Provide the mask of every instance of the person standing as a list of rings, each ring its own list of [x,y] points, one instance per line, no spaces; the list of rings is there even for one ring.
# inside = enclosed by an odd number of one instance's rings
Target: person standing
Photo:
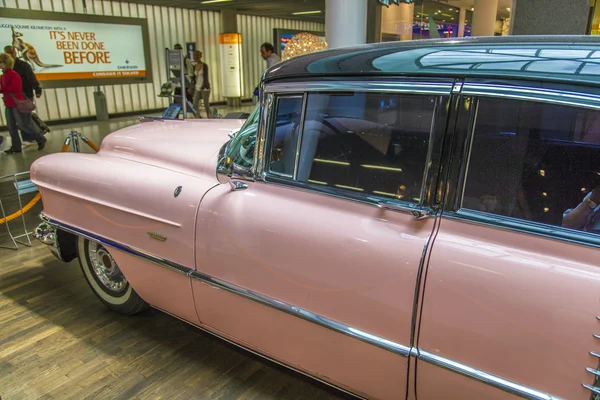
[[[275,49],[273,45],[270,43],[266,42],[261,45],[260,52],[263,59],[265,60],[267,64],[267,68],[269,68],[274,65],[280,62],[281,62],[281,60],[279,56],[275,53]]]
[[[194,67],[192,62],[187,55],[181,44],[178,43],[174,45],[174,50],[181,50],[183,53],[183,59],[185,72],[181,72],[189,79],[185,82],[187,86],[187,81],[192,82],[193,74],[193,67]],[[191,104],[193,101],[193,96],[191,92],[187,89],[186,98]],[[174,92],[175,96],[181,96],[181,88],[176,88]]]
[[[14,65],[14,59],[9,55],[5,53],[0,53],[0,69],[4,72],[0,78],[0,91],[3,95],[3,100],[5,107],[5,112],[7,125],[12,141],[12,147],[4,152],[8,154],[21,153],[21,139],[19,135],[18,128],[20,127],[23,133],[33,138],[38,144],[38,150],[42,150],[45,146],[47,139],[43,136],[34,128],[32,119],[31,112],[20,112],[17,107],[17,102],[26,100],[22,92],[22,83],[20,75],[13,69]]]
[[[194,72],[195,90],[193,96],[193,106],[197,113],[196,117],[201,118],[200,113],[199,106],[200,98],[203,101],[205,110],[207,114],[207,118],[211,118],[209,101],[211,89],[209,78],[208,65],[201,60],[203,55],[201,51],[197,50],[194,54],[194,63],[195,61]],[[191,93],[192,88],[188,89]]]
[[[4,52],[12,57],[14,61],[14,71],[18,73],[22,81],[22,92],[29,100],[34,101],[34,91],[35,93],[35,98],[39,99],[42,95],[42,89],[29,63],[22,60],[17,57],[17,53],[14,47],[10,45],[4,46]],[[24,133],[22,131],[23,141],[28,142],[34,142],[36,137],[29,137]]]

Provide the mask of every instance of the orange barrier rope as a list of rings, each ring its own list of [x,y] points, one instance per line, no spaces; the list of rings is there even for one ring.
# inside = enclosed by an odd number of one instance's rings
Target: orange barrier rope
[[[5,218],[0,219],[0,224],[4,224],[5,223],[13,220],[21,216],[35,206],[35,205],[41,198],[41,194],[37,193],[35,197],[26,205],[20,210],[10,215]]]

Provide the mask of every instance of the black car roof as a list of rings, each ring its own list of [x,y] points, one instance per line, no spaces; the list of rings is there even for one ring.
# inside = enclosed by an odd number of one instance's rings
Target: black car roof
[[[312,77],[367,76],[409,76],[519,78],[600,85],[600,37],[590,36],[504,36],[502,37],[487,37],[417,40],[397,42],[387,42],[326,50],[298,57],[280,63],[268,69],[263,76],[263,81],[267,82],[283,79],[304,79]]]

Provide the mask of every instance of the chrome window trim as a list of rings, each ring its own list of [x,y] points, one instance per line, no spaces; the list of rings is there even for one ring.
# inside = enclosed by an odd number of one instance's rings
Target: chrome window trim
[[[269,139],[265,143],[264,167],[263,167],[265,175],[271,175],[288,179],[295,179],[297,169],[299,154],[299,142],[298,140],[296,152],[294,170],[291,174],[285,174],[271,171],[270,167],[273,147],[274,134],[267,134],[276,128],[277,120],[277,114],[279,107],[279,101],[283,99],[289,99],[298,98],[302,100],[301,118],[299,123],[299,127],[303,126],[304,111],[306,106],[306,93],[285,93],[281,95],[273,94],[271,95],[273,104],[271,117],[266,124],[266,130],[265,137]]]
[[[387,208],[380,206],[381,199],[367,196],[363,199],[350,196],[351,192],[347,191],[341,191],[331,187],[332,193],[322,190],[319,185],[294,181],[290,179],[277,176],[267,176],[262,183],[266,184],[275,185],[293,190],[298,190],[309,193],[319,195],[331,197],[343,200],[350,201],[378,208],[384,210],[411,214],[415,211],[419,211],[429,215],[431,218],[435,217],[434,212],[435,210],[430,207],[413,203],[409,203],[402,200],[396,200],[401,207],[399,208]]]
[[[428,352],[418,348],[418,359],[435,366],[443,368],[450,371],[478,381],[526,399],[535,400],[559,400],[559,398],[516,383],[495,375],[486,372]]]
[[[325,328],[353,338],[403,357],[408,357],[410,348],[392,341],[344,324],[326,317],[276,299],[258,293],[184,266],[154,255],[133,247],[122,244],[82,230],[49,218],[42,214],[43,221],[55,227],[83,237],[140,258],[172,271],[203,282],[213,287],[225,290],[229,292],[310,322]]]
[[[467,147],[465,165],[463,169],[464,173],[462,178],[459,183],[462,187],[460,191],[459,207],[461,207],[465,196],[466,184],[468,178],[469,172],[469,168],[471,160],[472,148],[474,140],[475,128],[477,121],[479,109],[479,99],[472,100],[475,102],[472,117],[470,123],[470,127],[468,132],[467,143]]]
[[[283,181],[287,180],[290,187],[296,187],[301,186],[301,188],[310,192],[324,194],[351,201],[357,201],[376,206],[381,208],[381,202],[386,201],[397,204],[403,208],[409,208],[400,212],[410,213],[413,210],[422,211],[428,214],[432,214],[435,210],[430,206],[424,205],[425,196],[427,189],[428,180],[433,166],[432,159],[434,141],[434,137],[436,133],[436,119],[438,115],[439,106],[443,99],[443,96],[450,96],[453,85],[449,83],[446,87],[448,91],[435,96],[428,96],[435,102],[433,108],[430,126],[428,148],[423,173],[422,185],[420,191],[420,199],[418,203],[404,200],[387,198],[382,196],[372,195],[368,195],[366,200],[360,201],[351,196],[343,196],[349,192],[342,189],[331,189],[337,193],[335,195],[319,189],[318,185],[307,182],[297,182],[297,174],[302,142],[308,97],[310,93],[305,87],[304,98],[299,137],[299,145],[297,146],[296,163],[293,177],[291,177],[271,172],[266,170],[266,166],[263,166],[262,172],[259,180],[265,182],[269,182],[269,178],[273,178]],[[265,120],[269,122],[265,133],[268,137],[272,137],[273,133],[273,120]],[[369,82],[361,82],[360,86],[356,85],[355,93],[363,92],[366,93],[369,91],[364,89],[364,84]],[[415,95],[422,95],[424,94],[411,91],[408,91],[402,94]],[[299,86],[291,86],[296,90],[289,90],[290,93],[298,94]],[[275,94],[271,93],[270,96],[277,98]],[[346,92],[351,91],[347,88],[344,88]],[[284,185],[281,181],[277,183]],[[336,84],[341,83],[336,80]]]
[[[501,229],[530,234],[541,237],[551,239],[577,244],[600,248],[600,235],[547,224],[536,222],[484,212],[461,208],[457,211],[447,211],[442,214],[442,218],[446,218],[454,220],[486,226],[497,229]]]
[[[294,167],[294,171],[292,179],[296,182],[299,166],[300,158],[302,143],[304,132],[304,127],[306,115],[307,106],[308,102],[308,92],[304,92],[303,97],[301,116],[300,122],[298,128],[299,129],[297,142],[296,147],[296,157]]]
[[[526,86],[514,86],[503,84],[493,84],[470,82],[465,82],[463,86],[462,94],[467,96],[490,97],[497,97],[516,100],[532,101],[585,108],[600,110],[600,95],[582,92],[571,92],[559,90]]]
[[[462,208],[469,170],[479,108],[479,102],[481,98],[491,98],[500,97],[510,100],[532,101],[558,105],[566,105],[574,107],[595,109],[600,110],[600,95],[582,92],[565,92],[557,90],[522,86],[511,86],[504,84],[492,84],[464,82],[462,95],[473,96],[475,110],[471,118],[471,123],[466,140],[468,151],[462,165],[463,177],[458,183],[459,187],[458,193],[460,198],[456,199],[457,209],[445,209],[442,216],[450,219],[479,224],[495,228],[510,230],[556,240],[600,248],[600,235],[522,219],[478,211],[466,208]]]
[[[266,93],[304,92],[335,91],[350,92],[348,91],[374,92],[411,93],[429,95],[449,95],[454,85],[454,79],[436,81],[426,77],[407,79],[403,82],[397,80],[383,80],[375,78],[373,79],[366,77],[370,80],[347,80],[295,82],[275,83],[267,84],[264,89]]]

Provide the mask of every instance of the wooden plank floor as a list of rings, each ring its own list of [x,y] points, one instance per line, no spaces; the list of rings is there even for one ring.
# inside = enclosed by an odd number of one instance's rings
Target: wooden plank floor
[[[163,313],[153,310],[134,317],[127,317],[108,311],[92,293],[82,275],[77,261],[66,264],[55,259],[44,245],[35,242],[33,248],[22,248],[17,251],[0,249],[0,396],[1,400],[30,399],[287,399],[347,399],[351,398],[324,385],[246,352]]]

